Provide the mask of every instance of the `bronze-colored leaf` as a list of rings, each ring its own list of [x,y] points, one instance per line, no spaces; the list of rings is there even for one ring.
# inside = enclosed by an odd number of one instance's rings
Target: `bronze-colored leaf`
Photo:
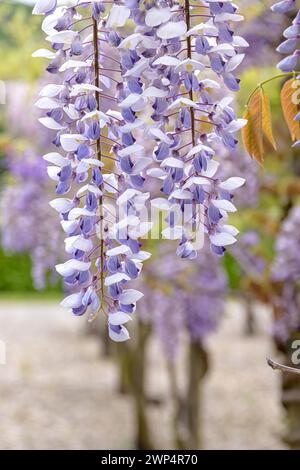
[[[270,103],[269,97],[266,94],[262,88],[260,90],[261,94],[262,104],[262,123],[263,131],[265,135],[275,150],[277,149],[277,147],[272,128],[272,119]]]
[[[284,116],[290,132],[293,141],[300,140],[300,121],[295,121],[295,117],[299,110],[299,106],[296,102],[295,97],[297,86],[295,86],[299,81],[293,78],[285,83],[282,89],[281,94],[281,102]]]
[[[261,91],[259,88],[252,96],[250,100],[246,111],[243,117],[248,121],[247,125],[242,129],[242,138],[246,149],[252,158],[256,159],[261,165],[264,160],[263,137],[262,112],[262,98]]]

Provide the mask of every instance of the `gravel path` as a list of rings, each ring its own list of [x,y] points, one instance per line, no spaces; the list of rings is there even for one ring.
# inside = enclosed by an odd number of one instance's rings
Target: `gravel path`
[[[6,343],[7,364],[0,367],[0,449],[129,449],[133,447],[134,425],[132,418],[132,405],[130,399],[117,394],[118,376],[114,361],[100,358],[98,342],[95,337],[83,335],[83,319],[72,317],[54,303],[1,301],[0,306],[0,339]],[[283,447],[280,441],[283,420],[279,402],[279,375],[270,370],[265,363],[265,356],[273,352],[268,336],[268,313],[260,309],[257,315],[258,325],[258,334],[251,338],[242,336],[243,318],[241,310],[236,304],[230,304],[222,327],[218,333],[211,337],[208,345],[212,356],[210,373],[205,382],[203,419],[205,448],[210,449],[278,449]],[[149,410],[153,432],[157,448],[171,448],[171,434],[170,409],[166,399],[160,407],[151,406]],[[153,341],[149,361],[149,392],[166,398],[168,387],[164,363],[159,346]]]

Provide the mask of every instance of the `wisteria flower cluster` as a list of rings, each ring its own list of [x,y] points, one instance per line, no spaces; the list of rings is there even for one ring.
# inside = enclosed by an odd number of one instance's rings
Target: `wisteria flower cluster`
[[[300,12],[298,9],[296,16],[291,25],[283,33],[285,40],[277,49],[278,52],[287,56],[282,60],[278,63],[277,67],[284,72],[290,72],[296,70],[299,59],[300,51],[298,47],[299,42],[300,28]],[[286,0],[279,2],[272,6],[272,11],[279,13],[290,13],[296,9],[296,0]]]
[[[141,239],[151,230],[153,222],[145,220],[144,214],[150,200],[153,207],[167,212],[167,227],[163,231],[164,238],[179,239],[177,254],[183,258],[196,258],[195,227],[200,227],[207,235],[213,252],[222,256],[226,246],[236,242],[237,229],[226,223],[229,212],[237,211],[232,201],[234,191],[245,183],[241,177],[231,177],[223,181],[215,176],[219,165],[215,149],[221,145],[233,151],[237,142],[235,134],[246,122],[237,118],[231,104],[231,92],[239,90],[239,80],[233,75],[244,57],[243,51],[248,45],[244,39],[234,34],[231,26],[242,19],[232,1],[221,2],[210,0],[200,2],[128,0],[114,2],[70,0],[57,6],[57,0],[37,0],[33,13],[46,15],[41,26],[53,48],[36,51],[34,56],[50,59],[47,71],[55,77],[54,84],[42,88],[37,106],[47,114],[39,122],[54,132],[53,142],[58,150],[43,157],[49,163],[48,174],[56,183],[57,198],[50,205],[61,215],[61,225],[67,236],[65,243],[70,260],[55,267],[66,283],[76,291],[63,301],[63,305],[72,309],[74,315],[81,315],[90,310],[92,320],[101,309],[107,316],[110,336],[114,341],[124,341],[130,337],[125,325],[130,320],[142,293],[128,287],[128,282],[138,277],[143,263],[151,254],[141,250]],[[162,197],[153,199],[144,189],[145,179],[157,178],[161,185]],[[230,96],[214,100],[214,90],[220,89],[221,81],[230,92]]]
[[[284,32],[284,37],[287,39],[276,49],[279,53],[287,55],[287,56],[277,64],[277,67],[284,72],[294,72],[295,78],[299,80],[299,76],[296,77],[296,72],[297,66],[299,62],[300,50],[298,48],[300,33],[300,11],[299,9],[291,25]],[[285,0],[275,4],[271,9],[275,12],[282,13],[288,13],[295,10],[296,6],[296,0]],[[293,147],[300,147],[300,142],[298,139],[293,145]],[[300,113],[297,113],[295,117],[295,121],[300,121]]]

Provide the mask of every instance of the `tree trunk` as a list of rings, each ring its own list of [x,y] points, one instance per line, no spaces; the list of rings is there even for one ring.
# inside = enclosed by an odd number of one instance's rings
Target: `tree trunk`
[[[200,343],[191,343],[189,346],[189,356],[188,379],[187,388],[184,397],[179,393],[176,382],[176,372],[174,368],[170,372],[172,383],[171,384],[173,391],[173,398],[175,402],[174,423],[174,431],[176,447],[180,450],[195,450],[201,447],[201,400],[202,398],[201,387],[203,379],[208,369],[208,359],[206,351]]]
[[[251,336],[255,335],[255,319],[254,312],[253,303],[251,300],[249,295],[246,295],[244,304],[245,306],[245,335],[247,336]]]
[[[283,441],[293,450],[300,450],[300,375],[292,374],[282,373],[282,403],[285,409],[286,413],[286,431],[283,437]],[[290,353],[286,355],[285,364],[289,366],[293,366],[290,361]]]
[[[139,321],[138,324],[137,345],[133,352],[134,356],[132,363],[132,376],[133,394],[135,402],[136,426],[136,448],[139,450],[148,450],[153,449],[147,415],[147,400],[145,392],[145,381],[146,359],[146,347],[150,332],[150,327]]]
[[[130,344],[126,344],[122,343],[117,349],[117,355],[119,363],[120,376],[119,389],[120,393],[133,396],[135,419],[136,426],[135,445],[136,450],[148,450],[153,448],[147,416],[147,399],[145,391],[146,352],[146,348],[150,332],[150,328],[141,322],[137,322],[137,329],[135,337],[135,341]]]

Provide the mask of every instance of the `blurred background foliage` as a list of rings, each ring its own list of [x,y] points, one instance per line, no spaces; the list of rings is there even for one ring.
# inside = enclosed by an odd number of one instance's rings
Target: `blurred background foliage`
[[[43,47],[44,43],[40,25],[40,18],[32,15],[32,6],[14,2],[10,0],[0,2],[0,46],[1,50],[0,79],[6,82],[27,82],[33,89],[35,82],[43,76],[45,65],[42,60],[37,60],[32,57],[32,52],[40,47]],[[0,264],[5,268],[0,270],[0,293],[5,294],[11,292],[15,294],[18,292],[22,294],[26,292],[36,293],[31,273],[32,265],[30,254],[26,253],[17,254],[13,253],[6,253],[0,247]],[[29,143],[20,136],[16,139],[5,121],[4,105],[0,105],[0,177],[2,182],[9,176],[5,172],[5,164],[4,159],[7,149],[12,143],[21,153]],[[61,291],[61,285],[52,286],[48,283],[46,291],[50,294]],[[27,112],[32,115],[32,104],[31,102]],[[26,121],[26,114],[19,118]]]

